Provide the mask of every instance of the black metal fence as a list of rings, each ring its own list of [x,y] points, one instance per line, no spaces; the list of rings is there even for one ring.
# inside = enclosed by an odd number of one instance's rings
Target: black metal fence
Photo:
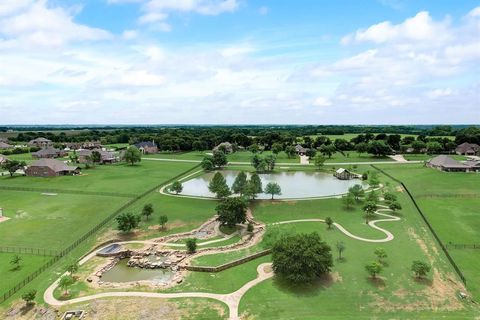
[[[0,186],[0,190],[19,191],[34,192],[56,194],[67,194],[86,195],[101,196],[120,197],[133,198],[139,196],[138,194],[121,193],[113,192],[102,192],[92,191],[78,190],[58,189],[54,189],[48,188],[50,189],[36,188],[17,187],[5,186]]]
[[[449,243],[445,246],[449,249],[480,249],[480,244],[463,244]]]
[[[161,183],[130,200],[112,213],[98,224],[64,249],[60,251],[51,259],[27,277],[18,283],[6,292],[0,295],[0,303],[2,303],[20,290],[33,280],[39,275],[63,257],[68,254],[83,242],[106,225],[117,215],[133,204],[147,195],[164,186],[197,169],[202,164],[198,164],[192,168],[166,181]]]
[[[408,189],[404,183],[383,170],[373,165],[370,166],[400,184],[407,194],[411,200],[415,207],[417,211],[420,215],[430,231],[431,232],[452,266],[461,280],[466,285],[467,281],[465,277],[458,266],[453,259],[449,253],[446,246],[443,243],[433,228],[425,215],[418,205],[415,199]]]
[[[58,255],[59,252],[55,250],[39,248],[17,247],[0,247],[0,252],[3,253],[7,253],[26,254],[42,256],[54,256]]]

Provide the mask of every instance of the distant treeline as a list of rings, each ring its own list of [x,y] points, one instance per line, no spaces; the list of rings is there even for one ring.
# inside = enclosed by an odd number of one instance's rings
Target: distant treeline
[[[318,148],[324,145],[334,145],[338,151],[355,150],[356,145],[373,141],[383,141],[394,150],[400,150],[410,147],[425,149],[428,143],[439,143],[429,146],[437,151],[449,151],[458,144],[465,142],[480,144],[480,127],[476,126],[467,127],[463,126],[179,126],[175,127],[167,126],[165,127],[130,127],[114,128],[110,127],[81,130],[76,127],[75,133],[67,132],[73,128],[52,131],[52,127],[45,127],[46,131],[36,131],[40,128],[29,127],[29,131],[22,131],[10,139],[20,143],[29,141],[38,137],[44,137],[58,144],[89,141],[99,141],[103,144],[134,143],[141,141],[155,141],[162,151],[172,151],[210,150],[222,142],[230,142],[239,147],[247,148],[255,144],[269,151],[273,144],[279,144],[285,147],[300,143],[307,148]],[[344,134],[358,134],[352,139],[348,138],[342,139]],[[401,134],[416,135],[416,138],[408,137],[401,138]],[[441,136],[455,136],[455,142]],[[337,135],[333,140],[326,135]],[[12,130],[6,127],[1,129]]]

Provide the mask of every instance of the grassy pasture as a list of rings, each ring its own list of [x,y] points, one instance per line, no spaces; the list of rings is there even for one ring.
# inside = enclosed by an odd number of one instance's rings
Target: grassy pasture
[[[51,257],[40,256],[27,254],[4,253],[0,253],[0,272],[1,276],[0,287],[0,294],[8,290],[12,287],[18,283],[18,279],[22,279],[27,277],[33,272],[47,262]],[[15,255],[21,256],[20,268],[14,270],[10,262]]]
[[[405,183],[415,198],[418,204],[439,236],[445,244],[451,243],[462,244],[480,244],[478,233],[480,229],[480,174],[452,173],[443,172],[418,165],[412,165],[395,167],[383,165],[382,168],[393,176]],[[466,277],[468,289],[479,299],[480,295],[480,274],[477,269],[480,262],[480,249],[449,249],[450,253]]]
[[[26,187],[37,188],[49,188],[101,192],[113,192],[133,194],[140,194],[168,179],[177,175],[193,167],[192,163],[149,161],[142,161],[141,163],[133,166],[122,163],[111,165],[99,165],[92,169],[86,169],[82,170],[82,175],[76,176],[64,176],[47,178],[16,176],[12,178],[5,176],[0,178],[0,186]]]

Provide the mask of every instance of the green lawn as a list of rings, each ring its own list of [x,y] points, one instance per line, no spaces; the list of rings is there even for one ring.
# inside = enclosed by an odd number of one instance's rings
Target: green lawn
[[[450,242],[461,244],[480,244],[478,233],[480,229],[480,174],[447,173],[417,165],[411,165],[395,167],[383,165],[379,166],[395,177],[403,181],[412,193],[420,207],[441,239],[446,245]],[[466,277],[468,289],[480,300],[480,273],[477,268],[480,263],[480,250],[468,249],[450,249],[450,253]]]
[[[112,165],[99,165],[92,169],[84,169],[81,176],[64,176],[47,178],[18,176],[13,178],[7,177],[0,177],[0,186],[26,187],[37,188],[48,188],[72,190],[107,192],[113,192],[133,194],[140,194],[149,189],[193,167],[192,163],[163,162],[155,161],[142,161],[141,163],[133,166],[123,163]]]
[[[47,262],[47,261],[53,257],[26,254],[18,253],[20,254],[10,253],[0,253],[0,273],[1,277],[0,286],[0,294],[8,290],[15,285],[16,285],[19,279],[22,279],[27,277],[37,269]],[[13,269],[13,266],[10,262],[15,255],[18,255],[21,259],[20,268],[16,269]]]

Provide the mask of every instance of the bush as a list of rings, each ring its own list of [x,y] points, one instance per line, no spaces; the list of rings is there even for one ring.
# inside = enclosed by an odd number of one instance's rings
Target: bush
[[[187,253],[191,254],[196,252],[197,246],[197,239],[195,238],[191,238],[186,240],[186,245]]]

